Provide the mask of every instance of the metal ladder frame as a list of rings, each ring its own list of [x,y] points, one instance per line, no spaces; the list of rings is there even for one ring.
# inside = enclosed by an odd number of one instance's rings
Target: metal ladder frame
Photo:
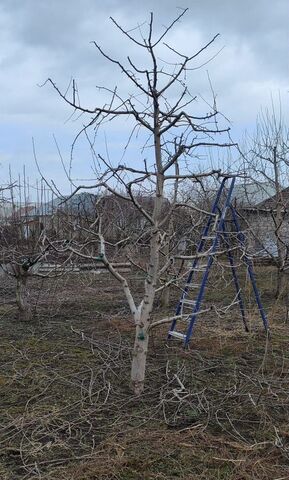
[[[191,314],[188,316],[189,323],[185,334],[175,331],[176,324],[178,319],[174,317],[169,332],[168,339],[175,337],[183,340],[184,347],[187,347],[191,338],[196,320],[202,303],[206,288],[209,274],[217,248],[220,242],[221,234],[225,242],[229,261],[244,326],[246,331],[249,331],[247,324],[244,304],[241,293],[241,290],[232,254],[226,229],[226,216],[229,209],[232,214],[233,223],[235,227],[238,241],[243,249],[245,245],[245,239],[244,235],[241,231],[240,226],[236,212],[231,203],[232,194],[235,184],[235,177],[231,178],[231,182],[222,210],[219,206],[220,200],[226,184],[230,177],[225,177],[222,181],[213,204],[211,212],[203,231],[202,236],[197,249],[196,256],[193,262],[183,291],[175,312],[175,317],[178,317],[183,311],[185,301],[194,277],[194,273],[198,271],[197,267],[200,257],[198,254],[202,253],[214,216],[216,219],[216,232],[212,236],[213,241],[202,278],[199,291],[195,301],[188,300],[187,303],[193,306]],[[256,301],[263,323],[265,331],[268,332],[268,321],[262,305],[253,269],[252,262],[245,253],[244,259],[247,266]]]

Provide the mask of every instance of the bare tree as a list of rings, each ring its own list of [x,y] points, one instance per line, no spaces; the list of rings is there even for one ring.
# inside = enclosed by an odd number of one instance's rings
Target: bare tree
[[[52,245],[45,242],[46,234],[51,226],[47,222],[47,216],[45,210],[45,205],[49,198],[42,184],[39,188],[39,197],[37,202],[33,202],[29,200],[29,181],[25,177],[25,168],[23,178],[19,176],[16,182],[12,182],[8,190],[3,193],[1,200],[1,204],[2,208],[0,226],[0,263],[1,273],[14,279],[16,288],[16,302],[18,307],[19,319],[22,321],[29,321],[32,317],[31,291],[29,283],[29,279],[33,276],[43,277],[47,276],[39,273],[39,267],[46,258]]]
[[[284,189],[288,182],[289,150],[289,130],[283,119],[280,101],[278,112],[272,101],[272,106],[270,110],[266,110],[259,115],[255,135],[251,140],[248,153],[246,157],[247,171],[257,184],[262,182],[268,186],[273,194],[270,198],[260,202],[255,208],[259,213],[259,217],[255,223],[254,229],[256,238],[270,257],[276,266],[277,270],[276,298],[286,293],[288,281],[286,273],[288,268],[289,254],[289,247],[288,236],[289,232],[288,215],[289,200],[288,197],[288,189]],[[258,231],[257,224],[260,226]]]
[[[140,35],[131,30],[126,30],[111,17],[114,26],[139,49],[140,55],[146,55],[146,66],[139,65],[128,54],[126,64],[106,53],[98,43],[94,42],[97,52],[120,71],[134,90],[134,94],[122,95],[117,88],[101,87],[101,94],[107,94],[107,100],[100,106],[86,106],[79,101],[79,89],[74,79],[67,91],[62,91],[53,80],[47,79],[63,101],[77,113],[89,117],[77,137],[84,135],[88,142],[94,157],[95,183],[76,185],[72,195],[84,188],[92,188],[117,198],[123,203],[130,204],[141,219],[142,231],[123,236],[120,240],[127,249],[127,255],[134,266],[139,268],[146,274],[141,299],[134,295],[128,278],[113,267],[108,250],[108,244],[103,234],[104,224],[100,221],[91,225],[90,234],[97,238],[99,245],[99,257],[110,272],[121,284],[129,306],[135,327],[135,335],[131,373],[131,384],[136,396],[142,393],[144,385],[149,337],[153,323],[153,311],[156,295],[177,280],[174,274],[166,275],[174,263],[174,252],[168,243],[168,237],[172,235],[170,221],[173,212],[180,207],[178,199],[179,187],[185,179],[190,178],[197,181],[216,172],[204,168],[203,173],[194,173],[196,159],[206,159],[208,149],[228,148],[234,145],[230,139],[228,126],[219,123],[226,122],[217,109],[214,93],[211,104],[204,102],[204,113],[199,113],[201,100],[190,92],[189,81],[190,74],[200,67],[202,60],[207,64],[208,58],[202,57],[216,40],[218,34],[192,54],[183,54],[164,41],[177,22],[181,20],[187,10],[183,10],[159,36],[154,32],[154,18],[151,12],[149,22],[136,30]],[[128,134],[125,155],[136,134],[144,138],[144,148],[140,149],[138,159],[131,162],[125,162],[123,155],[115,167],[107,155],[96,152],[95,139],[100,128],[107,123],[121,119],[133,120],[132,131]],[[141,263],[132,259],[129,253],[136,244],[143,246]],[[76,249],[71,244],[64,247],[86,258],[93,258],[86,246]],[[160,60],[166,54],[168,59]],[[170,201],[165,200],[169,193]],[[143,159],[144,151],[147,158]],[[149,196],[150,201],[144,201]]]

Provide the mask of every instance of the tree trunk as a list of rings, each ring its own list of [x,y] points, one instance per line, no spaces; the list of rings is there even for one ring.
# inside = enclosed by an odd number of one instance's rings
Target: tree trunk
[[[31,308],[29,298],[29,292],[27,286],[27,279],[28,279],[27,275],[19,275],[16,279],[17,284],[16,285],[16,301],[18,308],[19,315],[19,319],[22,321],[27,321],[31,320]]]
[[[285,298],[288,294],[288,280],[289,282],[288,274],[287,274],[282,270],[278,270],[277,275],[277,279],[276,298],[278,299]]]
[[[141,327],[137,325],[133,352],[133,356],[131,368],[131,387],[134,393],[134,394],[138,396],[142,394],[144,387],[145,376],[146,370],[146,366],[148,347],[149,336],[148,332],[148,328]]]
[[[282,187],[280,181],[280,174],[277,155],[277,146],[274,146],[273,151],[274,180],[275,184],[276,194],[276,210],[274,222],[275,222],[275,232],[278,255],[278,269],[277,276],[276,295],[276,299],[284,298],[287,294],[288,290],[287,284],[289,279],[283,269],[286,262],[287,249],[283,241],[282,234],[282,226],[284,222],[284,201],[282,191]]]
[[[163,248],[163,251],[165,255],[165,260],[167,261],[169,257],[170,253],[170,239],[173,235],[174,231],[172,220],[170,217],[169,222],[168,231],[166,244]],[[170,299],[170,295],[171,289],[169,284],[162,292],[160,300],[160,304],[163,308],[167,308],[169,305]],[[165,281],[168,281],[171,277],[171,268],[169,267],[165,275]]]
[[[164,308],[167,308],[169,306],[170,296],[170,286],[167,286],[163,291],[161,295],[160,301],[160,305]]]

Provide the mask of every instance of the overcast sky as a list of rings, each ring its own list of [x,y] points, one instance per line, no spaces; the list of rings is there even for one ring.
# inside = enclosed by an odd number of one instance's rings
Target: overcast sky
[[[99,93],[94,86],[103,84],[113,88],[119,82],[124,89],[126,85],[114,66],[109,65],[97,53],[90,41],[95,40],[113,56],[122,58],[128,53],[138,59],[136,50],[129,46],[108,18],[112,16],[126,28],[132,28],[148,20],[150,11],[154,11],[156,32],[168,24],[179,12],[178,7],[189,7],[189,11],[175,27],[169,38],[170,43],[188,55],[217,33],[221,34],[210,53],[214,54],[223,49],[210,63],[190,77],[190,91],[205,97],[210,94],[206,71],[208,70],[217,97],[219,109],[231,120],[233,137],[239,140],[245,129],[252,130],[259,110],[269,105],[271,96],[276,99],[281,95],[284,113],[288,110],[289,73],[288,36],[289,0],[205,0],[188,0],[181,2],[177,0],[139,1],[131,0],[0,0],[0,66],[0,159],[2,179],[6,179],[9,163],[15,175],[26,163],[29,176],[33,178],[37,175],[32,153],[31,137],[35,139],[38,160],[45,175],[58,181],[60,186],[64,185],[63,174],[53,138],[55,134],[65,161],[68,161],[69,149],[78,125],[67,120],[70,112],[49,86],[39,87],[49,76],[61,87],[66,88],[72,76],[77,79],[82,101],[91,106],[97,105]],[[85,177],[90,174],[89,163],[80,153],[80,158],[75,159],[77,175]],[[117,150],[123,132],[118,129],[107,141],[112,153]]]

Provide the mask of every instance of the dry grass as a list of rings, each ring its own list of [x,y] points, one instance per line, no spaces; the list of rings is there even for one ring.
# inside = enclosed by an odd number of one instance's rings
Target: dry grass
[[[283,323],[284,309],[282,305],[275,306],[270,288],[262,277],[265,302],[272,322],[271,340],[266,339],[253,306],[249,304],[252,333],[244,334],[236,307],[219,316],[213,311],[199,322],[189,351],[183,351],[177,342],[167,346],[165,325],[154,331],[151,341],[146,389],[142,399],[134,398],[128,388],[131,341],[134,333],[120,289],[104,276],[82,279],[80,286],[76,277],[50,284],[38,294],[34,321],[31,325],[17,324],[11,299],[4,304],[0,317],[2,335],[0,348],[0,476],[1,480],[36,479],[50,480],[167,479],[232,479],[236,480],[267,479],[273,480],[289,478],[289,378],[288,325]],[[231,285],[220,293],[212,281],[212,288],[208,300],[221,305],[223,298],[231,295]],[[160,317],[165,313],[157,310]]]

